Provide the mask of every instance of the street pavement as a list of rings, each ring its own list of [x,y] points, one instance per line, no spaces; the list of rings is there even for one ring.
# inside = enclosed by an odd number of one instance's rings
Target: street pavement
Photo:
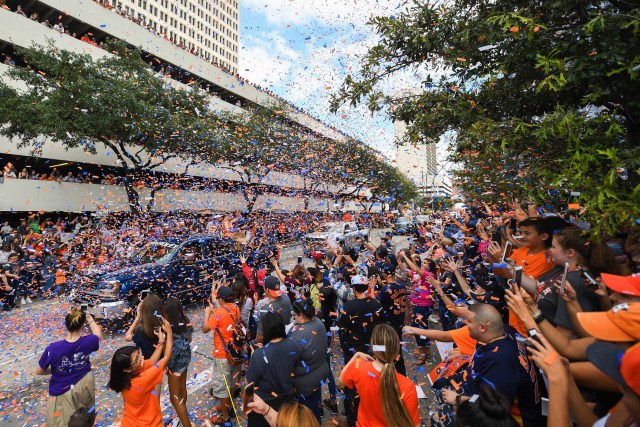
[[[0,417],[0,426],[45,426],[45,418],[49,376],[34,376],[38,360],[48,344],[65,338],[64,317],[72,305],[67,301],[56,299],[35,302],[0,316]],[[201,332],[204,310],[202,304],[194,304],[185,309],[195,329],[192,345],[193,357],[187,373],[188,407],[197,425],[203,425],[202,419],[211,415],[215,403],[208,393],[211,370],[212,336]],[[98,352],[94,353],[91,359],[96,382],[96,426],[115,426],[122,413],[122,396],[106,388],[112,355],[116,349],[127,344],[124,340],[124,334],[105,334]],[[280,264],[283,268],[292,268],[302,254],[301,244],[282,248]],[[409,377],[421,386],[424,391],[428,392],[427,367],[423,366],[409,371]],[[165,378],[163,385],[161,404],[165,421],[169,422],[174,415],[169,399],[167,382]],[[343,364],[339,346],[334,344],[331,352],[334,375],[338,375]],[[408,370],[415,357],[413,353],[413,339],[407,339],[405,354]],[[394,240],[399,249],[407,246],[407,237],[397,236]],[[339,420],[326,411],[324,425],[333,425]],[[424,418],[428,412],[428,400],[421,400],[421,413]],[[379,230],[374,230],[370,238],[375,244],[379,243]],[[238,425],[246,425],[246,418],[239,416]],[[303,260],[307,266],[313,263],[307,258]]]

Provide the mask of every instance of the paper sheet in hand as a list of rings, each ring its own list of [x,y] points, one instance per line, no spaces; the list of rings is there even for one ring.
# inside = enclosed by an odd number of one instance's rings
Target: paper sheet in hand
[[[438,350],[441,360],[447,359],[445,358],[448,357],[449,353],[453,348],[454,343],[450,342],[444,342],[436,341],[436,346]]]

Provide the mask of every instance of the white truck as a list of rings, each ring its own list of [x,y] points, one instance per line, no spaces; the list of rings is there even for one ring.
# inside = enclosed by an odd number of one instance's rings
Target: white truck
[[[348,247],[358,246],[360,238],[369,241],[369,228],[358,228],[357,222],[338,222],[323,224],[321,230],[305,235],[303,239],[304,255],[309,257],[312,252],[317,251],[325,252],[328,247],[334,249],[341,245]]]

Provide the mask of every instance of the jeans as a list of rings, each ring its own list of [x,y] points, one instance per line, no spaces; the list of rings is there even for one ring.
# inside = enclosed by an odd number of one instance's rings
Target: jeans
[[[428,318],[433,310],[433,306],[413,306],[412,315],[412,327],[423,329],[428,329]],[[422,336],[416,335],[416,343],[419,347],[423,348],[427,347],[430,343],[428,338]]]
[[[456,319],[455,315],[452,314],[446,307],[444,303],[439,303],[439,311],[442,328],[443,331],[447,331],[453,329]]]
[[[337,395],[336,384],[332,369],[331,368],[331,351],[330,353],[331,347],[331,337],[328,337],[328,350],[326,354],[326,360],[329,367],[328,386],[330,398],[331,400],[335,400]]]
[[[318,422],[322,425],[321,417],[324,411],[321,401],[322,395],[322,387],[319,387],[318,389],[309,395],[299,395],[297,399],[299,403],[307,407],[312,411]]]

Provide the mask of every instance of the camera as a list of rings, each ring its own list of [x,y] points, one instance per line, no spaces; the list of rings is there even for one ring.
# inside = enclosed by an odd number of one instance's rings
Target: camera
[[[80,306],[80,310],[83,312],[87,312],[88,308],[88,304],[81,304]]]
[[[146,296],[148,296],[150,292],[150,290],[149,289],[145,289],[140,292],[140,300],[144,300]]]

